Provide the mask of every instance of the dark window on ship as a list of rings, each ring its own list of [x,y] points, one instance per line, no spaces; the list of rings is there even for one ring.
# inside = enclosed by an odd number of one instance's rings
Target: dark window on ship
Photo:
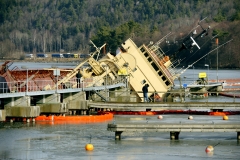
[[[139,50],[141,50],[141,52],[145,52],[145,49],[143,47]]]
[[[162,76],[163,74],[160,70],[158,73],[159,76]]]
[[[146,83],[146,82],[145,78],[144,80],[143,80],[139,83],[144,84]]]
[[[147,57],[149,56],[148,53],[145,53],[144,56]]]
[[[162,80],[165,81],[166,79],[165,75],[164,77],[163,75]]]
[[[150,58],[146,59],[150,62],[152,62],[152,58],[148,57]]]
[[[167,86],[171,84],[169,83],[171,82],[167,81],[165,83]]]
[[[151,64],[152,66],[155,70],[156,71],[160,70],[159,69],[158,66],[154,63]]]

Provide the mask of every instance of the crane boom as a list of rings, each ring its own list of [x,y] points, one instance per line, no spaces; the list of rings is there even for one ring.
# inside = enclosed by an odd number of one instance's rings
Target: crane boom
[[[96,51],[92,53],[90,53],[90,57],[81,63],[76,67],[62,79],[61,80],[57,82],[57,86],[62,83],[65,83],[69,81],[72,77],[76,76],[77,73],[80,68],[81,67],[90,60],[94,58],[93,57],[96,53],[100,53],[101,49],[106,45],[106,43],[100,47],[98,48],[90,39],[90,41],[94,46],[96,49]],[[54,87],[55,89],[55,86]]]

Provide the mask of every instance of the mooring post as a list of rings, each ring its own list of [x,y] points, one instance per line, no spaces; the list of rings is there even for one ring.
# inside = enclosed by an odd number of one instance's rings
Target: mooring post
[[[115,134],[115,140],[121,140],[121,135],[122,131],[116,131]]]
[[[170,139],[173,140],[178,140],[179,138],[179,136],[180,132],[170,132]]]
[[[240,140],[240,132],[237,132],[237,139]]]

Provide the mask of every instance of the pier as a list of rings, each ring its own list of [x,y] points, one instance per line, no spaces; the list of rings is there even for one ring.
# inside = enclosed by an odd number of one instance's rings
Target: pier
[[[121,140],[121,136],[122,132],[170,132],[170,139],[173,140],[178,140],[180,132],[231,132],[237,132],[237,139],[240,140],[240,124],[238,123],[233,123],[229,124],[223,123],[207,123],[209,124],[203,123],[121,123],[117,124],[108,124],[107,129],[109,131],[115,132],[115,140]]]
[[[114,69],[111,70],[107,65],[99,66],[102,69],[94,71],[98,76],[98,78],[94,77],[77,78],[76,76],[80,71],[84,76],[88,75],[87,69],[78,69],[81,67],[81,63],[73,70],[61,70],[56,67],[48,69],[41,69],[35,70],[22,66],[22,68],[26,68],[26,70],[22,70],[17,67],[13,69],[9,70],[9,63],[4,63],[0,69],[2,76],[0,80],[0,121],[12,121],[17,118],[20,121],[26,119],[30,121],[43,114],[46,115],[84,115],[95,114],[99,111],[153,111],[176,110],[206,110],[219,111],[228,110],[232,111],[236,110],[240,110],[240,102],[237,98],[237,93],[232,93],[233,97],[228,98],[228,100],[224,102],[213,102],[215,97],[208,96],[204,99],[191,100],[187,95],[195,92],[186,92],[186,90],[180,89],[166,91],[162,89],[160,90],[149,91],[149,103],[143,103],[143,94],[141,90],[142,84],[138,84],[138,88],[135,89],[131,87],[135,83],[132,76],[131,78],[127,75],[118,75]],[[218,95],[219,91],[212,91],[210,92],[196,92],[199,94]],[[93,66],[95,66],[95,59],[89,59],[88,61]],[[164,86],[171,87],[170,82],[164,80]],[[114,71],[115,77],[110,74],[110,71]],[[123,63],[123,69],[127,67],[127,64]],[[160,82],[165,78],[161,76]]]
[[[73,115],[76,113],[81,115],[85,115],[89,113],[87,94],[90,92],[98,92],[99,95],[101,91],[106,95],[104,91],[110,89],[114,90],[127,85],[121,82],[117,83],[113,83],[106,86],[94,86],[95,82],[81,82],[79,87],[70,87],[68,88],[64,87],[64,84],[60,84],[56,89],[56,84],[50,80],[40,81],[39,79],[37,87],[32,84],[34,82],[29,82],[30,85],[27,85],[28,90],[19,85],[15,86],[13,84],[17,82],[10,83],[6,82],[0,83],[0,121],[12,121],[12,119],[25,119],[34,121],[35,118],[41,114],[69,114]],[[69,81],[73,84],[77,84],[76,80],[72,81]],[[22,81],[17,83],[21,84],[25,82]],[[47,89],[43,89],[47,86]]]
[[[211,110],[224,110],[222,109],[231,110],[240,110],[240,103],[238,102],[190,102],[167,102],[169,103],[161,102],[148,103],[128,102],[127,103],[121,102],[122,103],[114,102],[89,102],[89,108],[102,108],[100,109],[111,108],[112,110],[121,111],[121,110],[128,111],[147,111],[145,110],[151,111],[170,110],[189,110],[187,109],[196,110],[202,110],[202,109],[206,110],[210,109]]]

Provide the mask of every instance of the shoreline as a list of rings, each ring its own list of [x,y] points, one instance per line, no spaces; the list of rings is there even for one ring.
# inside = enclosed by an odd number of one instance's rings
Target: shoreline
[[[85,59],[69,58],[55,58],[50,57],[46,58],[41,58],[27,59],[27,58],[23,60],[15,59],[4,59],[6,60],[0,59],[0,63],[1,62],[3,63],[7,61],[18,62],[26,62],[43,63],[80,63],[84,61]],[[240,68],[218,68],[218,70],[240,70]],[[216,70],[216,68],[209,68],[209,70]],[[202,68],[195,67],[195,69],[204,69],[204,67]],[[190,68],[189,68],[190,70],[192,69]]]

